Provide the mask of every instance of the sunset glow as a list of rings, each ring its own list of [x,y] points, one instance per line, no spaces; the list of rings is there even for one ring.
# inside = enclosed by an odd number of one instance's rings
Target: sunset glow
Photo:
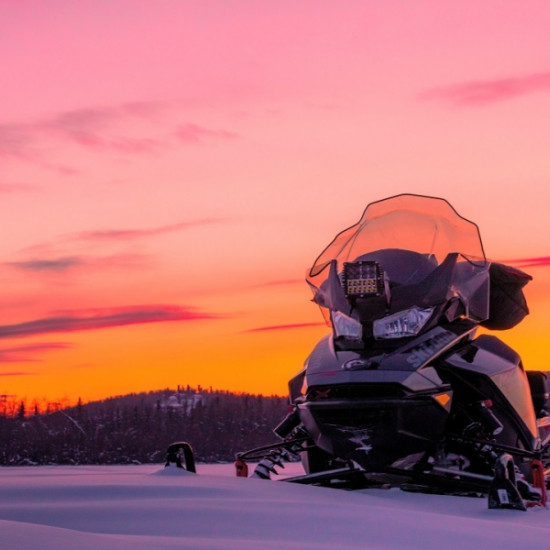
[[[286,394],[287,380],[298,371],[315,342],[328,330],[305,282],[305,271],[337,232],[358,221],[368,203],[400,192],[445,197],[462,216],[478,223],[488,258],[512,264],[534,276],[525,290],[531,313],[516,329],[497,334],[520,353],[528,369],[550,369],[547,347],[550,336],[550,165],[547,158],[550,139],[550,4],[545,1],[378,2],[200,1],[175,2],[6,0],[0,3],[0,65],[4,76],[0,93],[0,206],[3,234],[0,243],[0,395],[29,402],[88,400],[185,384],[267,394]]]

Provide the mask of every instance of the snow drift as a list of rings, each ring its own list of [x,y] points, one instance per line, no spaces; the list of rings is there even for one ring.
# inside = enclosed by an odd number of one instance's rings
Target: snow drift
[[[503,510],[487,510],[486,499],[408,493],[395,489],[372,489],[353,492],[272,481],[233,477],[233,465],[199,465],[197,474],[160,466],[91,466],[7,467],[0,469],[0,541],[2,548],[51,550],[104,548],[117,550],[128,549],[281,549],[420,549],[433,548],[468,549],[487,547],[511,550],[547,547],[550,536],[550,510],[537,507],[526,512]],[[299,464],[291,464],[285,471],[299,474]]]

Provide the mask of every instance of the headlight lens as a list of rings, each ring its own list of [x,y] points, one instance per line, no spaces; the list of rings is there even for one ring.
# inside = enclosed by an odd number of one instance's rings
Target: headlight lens
[[[413,308],[407,309],[377,320],[373,321],[373,334],[375,339],[390,339],[408,337],[417,335],[425,325],[434,311],[435,307],[421,309],[415,306]]]
[[[331,317],[334,333],[336,337],[344,337],[348,339],[360,341],[362,338],[363,332],[361,323],[354,319],[338,311],[331,311]]]

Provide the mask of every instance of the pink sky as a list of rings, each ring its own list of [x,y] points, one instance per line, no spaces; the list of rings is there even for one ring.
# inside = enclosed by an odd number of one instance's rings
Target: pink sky
[[[304,281],[305,270],[336,232],[358,220],[367,203],[402,191],[445,197],[462,215],[478,223],[489,258],[515,262],[535,277],[526,290],[532,313],[520,327],[501,335],[521,353],[528,368],[546,368],[550,320],[549,217],[550,7],[547,1],[375,2],[204,2],[0,0],[0,208],[4,235],[0,243],[0,393],[33,399],[87,399],[183,384],[281,394],[315,342],[326,330]]]

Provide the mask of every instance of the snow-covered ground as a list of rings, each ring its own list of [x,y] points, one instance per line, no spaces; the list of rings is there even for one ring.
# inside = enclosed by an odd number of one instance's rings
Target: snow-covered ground
[[[191,549],[258,550],[281,549],[423,549],[475,549],[521,550],[549,548],[550,540],[550,509],[536,508],[523,512],[504,510],[488,510],[485,499],[405,493],[399,490],[372,489],[354,492],[235,477],[232,465],[199,465],[198,474],[152,465],[141,466],[13,467],[0,468],[0,548],[14,550],[115,549],[126,550]],[[298,469],[298,465],[290,465],[290,471]]]

